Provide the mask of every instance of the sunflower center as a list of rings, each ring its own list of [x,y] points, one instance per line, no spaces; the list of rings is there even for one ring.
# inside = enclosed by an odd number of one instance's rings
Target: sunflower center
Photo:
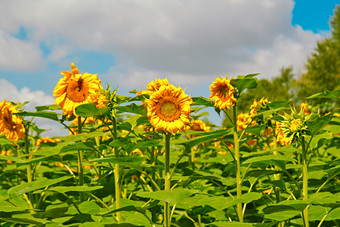
[[[299,130],[302,124],[301,120],[300,119],[296,119],[292,121],[289,127],[290,131],[295,132]]]
[[[5,109],[4,112],[3,120],[4,124],[7,129],[13,129],[15,125],[13,121],[12,120],[12,116],[9,110],[7,109]]]
[[[89,88],[87,83],[81,78],[80,77],[78,81],[74,80],[69,83],[67,87],[67,97],[74,102],[78,102],[77,103],[85,101],[89,94]]]
[[[174,102],[170,101],[164,101],[160,106],[160,114],[162,119],[166,121],[172,121],[179,118],[180,114],[180,110],[178,107]]]
[[[229,90],[225,87],[224,86],[221,90],[221,96],[225,98],[228,97],[228,92]]]

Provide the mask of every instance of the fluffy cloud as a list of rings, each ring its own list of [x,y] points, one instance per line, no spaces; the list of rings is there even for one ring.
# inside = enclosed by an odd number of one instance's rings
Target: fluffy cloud
[[[28,101],[29,103],[24,106],[24,111],[29,111],[36,112],[35,107],[38,106],[54,104],[54,97],[46,95],[43,91],[37,90],[39,91],[31,91],[29,88],[25,87],[19,90],[12,84],[5,80],[0,78],[0,101],[3,101],[5,98],[7,101],[20,102],[22,103]],[[50,120],[41,118],[35,118],[34,122],[39,126],[37,127],[48,130],[47,132],[44,132],[42,136],[49,136],[66,135],[66,130],[62,129],[62,125],[54,122]]]
[[[7,33],[3,32],[0,27],[0,69],[6,70],[10,70],[15,69],[19,71],[31,71],[36,70],[39,66],[43,64],[42,54],[40,50],[38,45],[32,42],[21,40],[11,36]]]
[[[151,0],[141,1],[137,0],[121,1],[103,0],[96,2],[89,0],[62,0],[58,1],[40,0],[34,2],[22,0],[0,1],[0,9],[7,9],[0,13],[0,28],[10,34],[21,27],[25,28],[32,43],[44,43],[52,49],[47,59],[53,61],[58,61],[77,49],[109,53],[115,56],[115,66],[105,75],[108,80],[117,81],[130,89],[138,87],[156,77],[162,76],[167,77],[179,84],[187,83],[191,86],[198,86],[211,80],[219,74],[243,74],[259,72],[265,77],[269,78],[277,75],[282,66],[293,66],[297,69],[303,68],[304,57],[312,51],[316,41],[320,36],[291,25],[292,13],[294,5],[294,0],[260,0],[256,1],[246,0],[217,0],[212,2],[204,0],[189,0],[185,1],[175,0]],[[17,14],[18,8],[26,10]]]

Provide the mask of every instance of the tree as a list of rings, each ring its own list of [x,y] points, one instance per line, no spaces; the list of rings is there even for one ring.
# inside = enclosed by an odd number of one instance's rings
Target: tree
[[[340,6],[337,6],[334,12],[334,15],[331,20],[330,23],[332,29],[331,32],[331,36],[322,40],[318,42],[315,50],[307,60],[306,69],[307,67],[307,73],[303,74],[300,78],[297,84],[298,90],[298,96],[300,100],[304,101],[306,97],[310,96],[316,93],[322,92],[326,90],[330,91],[340,89],[340,20]],[[313,105],[323,103],[327,100],[317,99],[308,101]]]

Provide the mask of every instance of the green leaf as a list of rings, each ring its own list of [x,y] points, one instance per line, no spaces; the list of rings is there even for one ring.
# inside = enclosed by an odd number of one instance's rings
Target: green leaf
[[[93,191],[98,190],[103,188],[103,186],[58,186],[54,187],[46,189],[48,191],[53,191],[61,193],[72,192],[82,192]]]
[[[333,113],[332,113],[325,116],[320,117],[314,121],[312,122],[307,122],[308,127],[312,135],[314,135],[318,133],[318,131],[319,131],[330,122],[333,116]]]
[[[272,161],[277,161],[292,162],[297,161],[293,158],[280,155],[265,155],[267,156],[262,156],[250,158],[243,162],[242,164],[245,164],[259,162],[264,162],[270,164],[274,164],[276,163]]]
[[[250,227],[254,226],[254,225],[250,223],[246,223],[234,222],[233,223],[220,221],[218,222],[214,222],[210,223],[211,225],[219,227]]]
[[[137,156],[129,157],[117,157],[119,158],[112,156],[107,156],[104,158],[100,158],[91,160],[90,162],[107,162],[119,164],[125,166],[126,166],[137,169],[141,169],[143,165],[143,162],[147,159],[144,157],[135,157]]]
[[[81,203],[78,207],[81,213],[89,214],[94,215],[99,214],[99,213],[101,209],[102,208],[93,201],[85,201]]]
[[[71,151],[71,153],[73,152],[75,153],[79,151],[77,150],[89,151],[93,151],[96,149],[88,143],[84,143],[86,142],[82,143],[77,143],[68,145],[63,147],[60,151],[60,153],[66,153]]]
[[[34,108],[38,111],[51,110],[61,110],[61,107],[54,104],[52,105],[37,106]]]
[[[0,212],[14,212],[27,210],[27,207],[22,207],[18,206],[20,207],[15,206],[12,204],[8,202],[4,201],[0,201]]]
[[[193,103],[192,105],[202,105],[208,107],[213,107],[214,105],[212,101],[212,100],[206,98],[201,96],[197,97],[192,97]]]
[[[182,201],[192,195],[193,193],[192,191],[185,189],[179,189],[181,190],[166,191],[146,192],[141,192],[137,193],[137,196],[145,198],[155,199],[156,200],[165,201],[171,204],[171,205],[176,204]]]
[[[263,132],[265,130],[266,126],[267,125],[257,125],[259,126],[255,126],[247,127],[245,130],[245,132],[253,134],[259,136],[261,136],[261,132]]]
[[[229,134],[231,134],[231,129],[227,130],[217,130],[210,132],[204,132],[200,134],[201,133],[194,134],[197,135],[201,135],[199,136],[189,140],[181,141],[175,141],[174,144],[177,144],[188,145],[191,147],[192,147],[198,144],[208,141],[218,138],[220,138]]]
[[[283,209],[277,209],[280,207],[275,207],[277,208],[276,210],[264,215],[264,218],[269,219],[275,220],[278,221],[283,221],[291,219],[295,217],[296,216],[300,215],[300,212],[291,208],[287,210],[285,206]]]
[[[9,189],[8,192],[10,198],[13,197],[19,196],[25,193],[34,191],[41,188],[55,184],[69,179],[73,177],[71,176],[70,176],[59,177],[61,178],[52,179],[40,178],[40,179],[30,182],[20,184]]]
[[[39,117],[48,119],[56,121],[59,121],[59,119],[58,117],[60,114],[53,112],[45,111],[33,112],[29,112],[23,111],[25,112],[12,113],[15,115],[23,116],[23,117],[27,116],[34,117]]]
[[[320,98],[329,98],[333,99],[340,100],[340,90],[335,90],[333,91],[326,91],[319,93],[314,94],[308,97],[307,99]]]
[[[83,117],[97,117],[105,115],[108,113],[109,113],[109,108],[99,108],[99,109],[94,105],[96,104],[90,103],[86,103],[88,104],[83,104],[76,107],[75,110],[76,114]]]
[[[131,103],[131,104],[123,106],[118,106],[113,108],[120,112],[124,113],[125,112],[133,113],[143,115],[147,114],[146,113],[146,112],[143,105],[136,105],[135,103]]]
[[[340,207],[338,207],[330,211],[328,215],[325,219],[327,221],[335,220],[339,220],[340,218]]]
[[[248,89],[252,89],[257,87],[258,82],[257,78],[253,78],[259,74],[248,74],[250,75],[242,76],[238,76],[237,79],[231,79],[230,82],[234,87],[236,87],[239,93],[242,93],[243,90]]]
[[[288,108],[291,102],[292,101],[274,101],[272,102],[267,104],[267,108],[268,107],[271,109],[275,109]]]

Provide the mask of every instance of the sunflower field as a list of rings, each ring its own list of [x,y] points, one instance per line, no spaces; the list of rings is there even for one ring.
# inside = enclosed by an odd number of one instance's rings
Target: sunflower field
[[[340,226],[340,116],[336,108],[324,114],[317,106],[309,106],[306,102],[298,106],[287,100],[273,102],[266,97],[254,101],[248,112],[242,113],[238,110],[238,101],[243,92],[257,87],[258,81],[255,74],[240,76],[234,78],[218,77],[210,85],[211,97],[190,97],[184,90],[169,83],[167,79],[158,79],[146,84],[146,90],[130,92],[130,96],[119,95],[119,89],[103,88],[97,74],[81,73],[73,63],[70,71],[64,71],[53,92],[55,104],[35,107],[35,112],[24,111],[24,104],[3,100],[0,105],[0,226],[128,226],[178,226],[182,227],[223,226]],[[35,123],[36,118],[43,118],[59,123],[69,135],[53,137],[40,137],[45,130]],[[206,108],[214,108],[217,115],[224,116],[229,122],[224,128],[201,120],[207,115]],[[340,99],[340,89],[311,95],[309,99],[327,99],[337,103]]]

